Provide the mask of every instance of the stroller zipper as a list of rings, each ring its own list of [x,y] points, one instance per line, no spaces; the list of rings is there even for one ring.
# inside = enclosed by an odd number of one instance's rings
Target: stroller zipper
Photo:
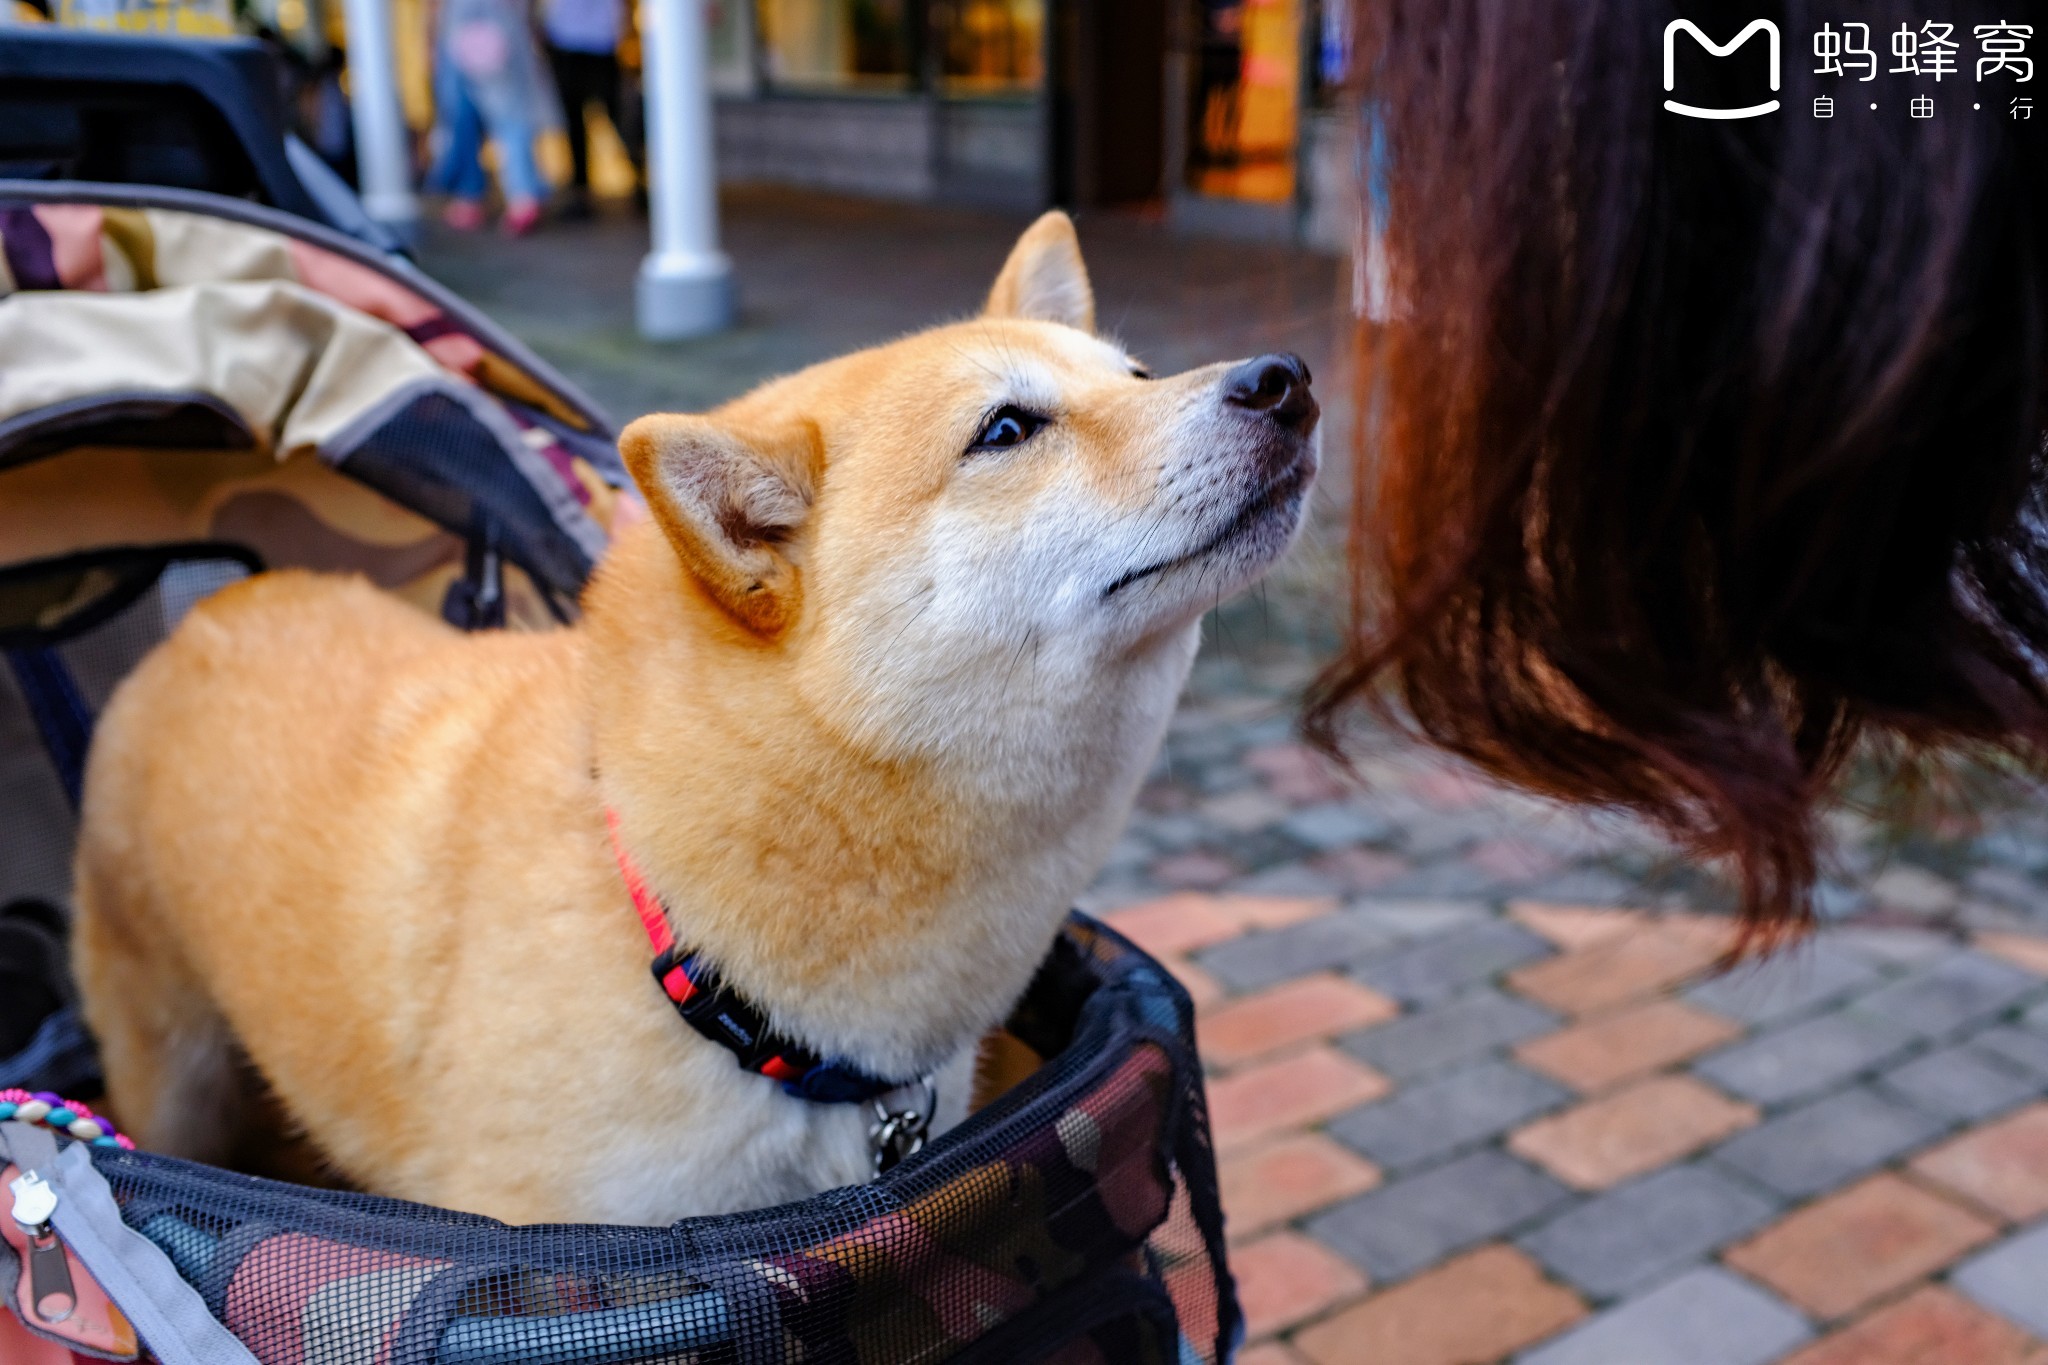
[[[60,1150],[52,1133],[23,1122],[0,1122],[0,1178],[12,1192],[11,1227],[0,1216],[0,1237],[22,1263],[8,1295],[27,1328],[80,1352],[110,1360],[137,1360],[148,1342],[149,1358],[165,1365],[256,1365],[256,1358],[209,1311],[205,1303],[158,1246],[125,1224],[111,1186],[93,1163],[90,1148],[76,1141]]]
[[[28,1241],[30,1304],[23,1306],[45,1324],[57,1325],[70,1318],[78,1305],[64,1244],[51,1227],[51,1221],[58,1203],[58,1194],[36,1171],[25,1172],[9,1184],[14,1197],[12,1216]]]

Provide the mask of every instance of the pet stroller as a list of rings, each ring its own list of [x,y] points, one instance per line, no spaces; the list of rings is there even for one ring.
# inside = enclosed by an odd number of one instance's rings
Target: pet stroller
[[[628,487],[603,416],[528,351],[392,254],[244,185],[225,195],[171,187],[0,178],[0,904],[0,1085],[93,1099],[97,1069],[64,972],[63,936],[80,778],[95,716],[122,675],[202,597],[253,572],[288,565],[348,571],[466,628],[548,629],[568,620]],[[1158,965],[1108,929],[1074,915],[1010,1023],[1008,1042],[1044,1060],[1027,1079],[876,1181],[785,1207],[658,1227],[508,1226],[446,1210],[250,1177],[102,1143],[55,1145],[45,1129],[0,1123],[0,1165],[42,1170],[78,1210],[68,1253],[125,1311],[135,1330],[107,1353],[212,1365],[513,1365],[1004,1362],[1190,1365],[1227,1360],[1242,1331],[1229,1277],[1189,999]],[[533,1095],[534,1141],[567,1145],[605,1115]],[[30,1256],[0,1240],[0,1293],[18,1314],[33,1293]]]

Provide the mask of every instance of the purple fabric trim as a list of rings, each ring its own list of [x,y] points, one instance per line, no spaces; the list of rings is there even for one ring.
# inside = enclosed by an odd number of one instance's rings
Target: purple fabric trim
[[[590,491],[575,474],[571,456],[558,441],[551,440],[539,448],[541,453],[558,474],[566,487],[579,504],[587,507],[591,501]]]
[[[566,488],[580,505],[588,507],[592,501],[592,493],[575,473],[572,453],[550,433],[550,439],[534,447],[550,465]],[[517,405],[507,404],[506,410],[521,431],[546,430],[539,423],[531,419]]]
[[[406,335],[417,344],[423,345],[432,340],[451,335],[470,335],[467,331],[446,315],[438,313],[405,329]]]
[[[21,289],[52,290],[62,288],[54,257],[52,241],[47,231],[30,207],[0,207],[0,239],[4,239],[5,257],[16,286]]]

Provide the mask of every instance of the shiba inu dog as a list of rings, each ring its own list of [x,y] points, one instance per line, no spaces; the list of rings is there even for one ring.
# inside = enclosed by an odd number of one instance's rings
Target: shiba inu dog
[[[620,442],[651,515],[618,535],[586,592],[579,624],[556,632],[463,635],[356,580],[294,572],[265,575],[211,597],[123,684],[104,715],[90,760],[78,868],[77,972],[107,1068],[113,1115],[145,1147],[217,1162],[247,1148],[256,1115],[240,1056],[331,1170],[360,1188],[518,1221],[650,1222],[774,1204],[872,1175],[872,1106],[844,1096],[944,1069],[1006,1016],[1122,825],[1192,664],[1201,613],[1256,578],[1292,540],[1317,466],[1317,409],[1302,362],[1279,354],[1157,378],[1093,329],[1093,297],[1071,223],[1054,212],[1022,235],[979,316],[782,377],[706,415],[643,417]],[[670,1007],[714,990],[748,1008],[724,1044]],[[774,1057],[748,1055],[765,1029],[789,1046]],[[677,944],[650,980],[650,936]]]

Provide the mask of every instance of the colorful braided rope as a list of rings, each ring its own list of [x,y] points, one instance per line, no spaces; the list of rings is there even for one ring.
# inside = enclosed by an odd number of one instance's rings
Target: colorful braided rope
[[[76,1139],[97,1146],[134,1150],[134,1142],[115,1131],[110,1121],[95,1114],[84,1104],[68,1101],[51,1092],[31,1092],[11,1088],[0,1090],[0,1121],[12,1120],[41,1124]]]

